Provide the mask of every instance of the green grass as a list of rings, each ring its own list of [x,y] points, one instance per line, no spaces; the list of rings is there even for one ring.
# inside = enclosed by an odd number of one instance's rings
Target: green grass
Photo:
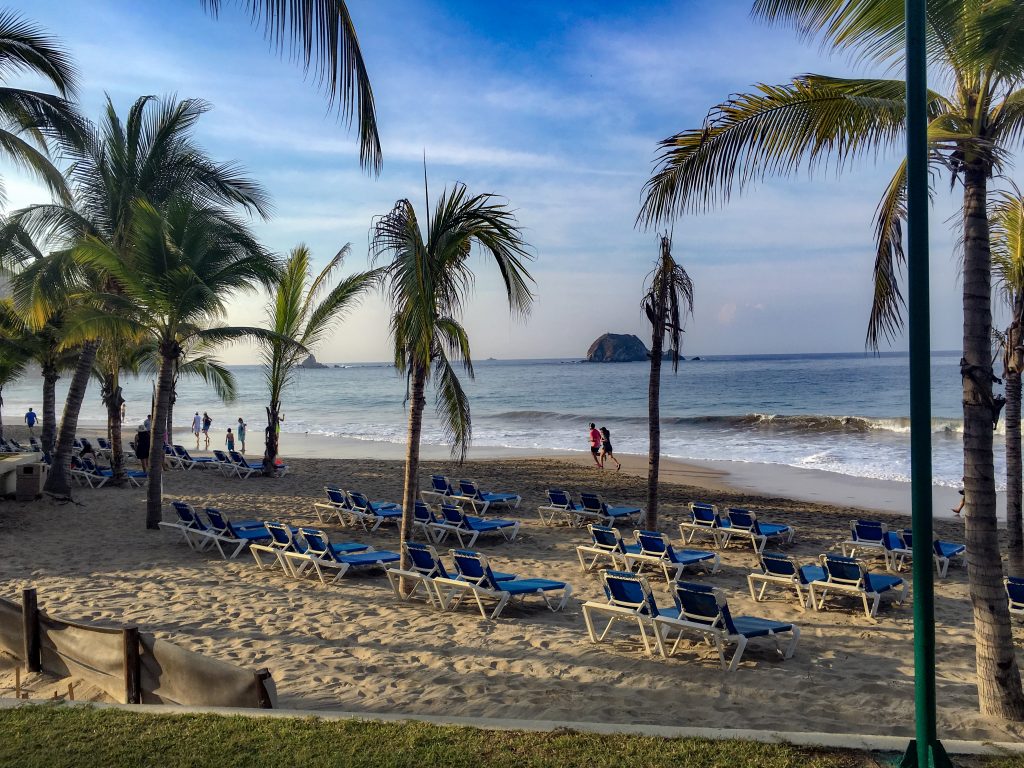
[[[0,766],[7,768],[54,768],[91,766],[145,768],[287,766],[323,768],[329,766],[478,768],[482,766],[576,768],[661,768],[854,768],[892,765],[892,756],[749,742],[590,735],[573,732],[532,733],[438,726],[413,722],[391,723],[305,719],[260,719],[206,715],[164,715],[85,708],[66,708],[42,705],[0,711]],[[1024,768],[1024,760],[1017,758],[957,763],[988,768]]]

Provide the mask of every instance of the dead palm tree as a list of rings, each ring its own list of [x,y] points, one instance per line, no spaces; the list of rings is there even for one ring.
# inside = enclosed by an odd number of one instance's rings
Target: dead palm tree
[[[658,514],[658,487],[660,463],[660,386],[665,337],[668,337],[673,372],[677,372],[683,325],[686,315],[692,314],[693,298],[693,284],[685,269],[672,257],[672,238],[667,234],[660,236],[658,259],[654,270],[649,274],[647,290],[642,301],[643,310],[652,328],[652,336],[648,398],[649,414],[649,465],[647,491],[646,525],[653,530],[657,530]]]

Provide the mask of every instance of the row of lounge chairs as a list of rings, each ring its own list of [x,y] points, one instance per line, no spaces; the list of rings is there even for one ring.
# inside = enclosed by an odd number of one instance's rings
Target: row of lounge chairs
[[[111,469],[98,467],[91,457],[72,455],[70,466],[71,477],[80,485],[92,488],[100,488],[113,478],[114,474]],[[141,481],[148,476],[146,472],[138,470],[125,470],[125,476],[129,485],[137,488],[141,486]]]
[[[698,535],[709,538],[715,547],[726,548],[734,538],[750,540],[756,554],[763,551],[768,541],[791,544],[795,535],[795,529],[791,526],[783,524],[763,522],[759,520],[755,512],[744,508],[729,508],[721,513],[716,505],[702,502],[689,503],[690,520],[680,523],[680,531],[685,541],[689,544]]]
[[[860,519],[851,521],[851,538],[841,543],[841,547],[844,555],[853,556],[859,551],[880,554],[884,557],[888,570],[899,572],[913,554],[913,535],[911,529],[903,529],[896,531],[890,531],[884,522]],[[958,543],[943,541],[936,538],[933,542],[932,553],[937,572],[940,577],[945,577],[952,561],[959,560],[962,566],[966,564],[966,546]]]
[[[211,469],[219,471],[222,475],[239,477],[245,479],[256,473],[262,473],[263,462],[249,462],[241,453],[233,450],[229,451],[213,450],[213,457],[193,457],[183,445],[164,445],[165,463],[172,469],[184,470],[201,469]],[[289,470],[288,465],[280,464],[275,467],[276,476],[280,477],[286,475]]]
[[[0,438],[0,452],[5,453],[21,453],[42,452],[42,445],[37,437],[30,437],[29,445],[25,445],[12,438]]]
[[[466,502],[472,505],[476,513],[481,514],[485,513],[490,506],[502,506],[512,509],[518,508],[522,500],[521,496],[514,492],[503,492],[485,491],[475,480],[459,479],[454,485],[445,475],[431,475],[431,486],[429,490],[421,491],[421,498],[428,503],[432,500],[443,502],[452,501]]]
[[[570,492],[557,488],[547,489],[548,504],[538,507],[538,512],[542,525],[552,526],[564,523],[570,526],[581,527],[589,523],[594,523],[609,526],[619,523],[640,524],[645,517],[644,511],[640,507],[614,506],[607,504],[599,494],[588,492],[580,493],[580,502],[576,502]]]
[[[610,526],[588,525],[592,541],[576,547],[577,555],[584,571],[593,570],[602,560],[608,560],[612,568],[630,571],[651,567],[660,569],[669,583],[680,579],[684,570],[689,567],[698,567],[712,575],[720,569],[720,555],[705,550],[685,549],[675,549],[665,534],[656,531],[634,530],[634,543],[627,543],[618,529]]]

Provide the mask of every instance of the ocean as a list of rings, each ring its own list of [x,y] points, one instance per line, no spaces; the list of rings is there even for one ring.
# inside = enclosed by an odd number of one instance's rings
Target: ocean
[[[824,470],[856,476],[909,482],[908,357],[894,352],[875,356],[856,353],[709,357],[681,362],[677,375],[665,366],[662,387],[662,454],[680,459],[755,462]],[[647,454],[647,363],[593,364],[567,360],[478,361],[475,381],[462,377],[473,411],[474,447],[587,450],[587,423],[609,427],[616,452]],[[405,383],[388,364],[350,364],[342,367],[299,371],[285,398],[283,432],[339,436],[361,440],[403,443],[406,435]],[[962,473],[962,436],[959,352],[932,355],[933,455],[935,483],[958,487]],[[236,402],[225,407],[201,380],[183,380],[179,385],[175,424],[187,427],[195,410],[210,411],[218,444],[225,429],[243,416],[255,437],[265,424],[265,383],[259,366],[234,366],[239,395]],[[41,379],[31,374],[3,390],[5,423],[19,423],[30,404],[40,411]],[[149,378],[124,382],[129,424],[140,421],[149,407],[153,383]],[[106,418],[95,381],[91,383],[81,421],[101,424]],[[443,445],[430,398],[423,436],[425,444]],[[996,478],[1004,476],[1002,422],[996,436]],[[58,415],[62,407],[67,378],[58,385]]]

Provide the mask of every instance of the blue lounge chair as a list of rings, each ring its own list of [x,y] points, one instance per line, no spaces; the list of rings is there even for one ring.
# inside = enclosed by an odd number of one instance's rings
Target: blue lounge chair
[[[433,499],[436,502],[444,501],[457,495],[456,491],[453,487],[448,477],[443,475],[433,474],[431,477],[431,486],[429,490],[424,490],[420,492],[421,497],[423,501],[428,502]]]
[[[420,530],[428,542],[439,543],[447,537],[448,531],[444,529],[444,518],[436,514],[426,502],[416,500],[414,504],[413,533]]]
[[[458,578],[458,572],[452,577],[434,546],[412,542],[406,542],[405,547],[409,557],[411,570],[403,570],[399,568],[390,568],[386,573],[396,596],[404,600],[411,599],[422,585],[429,602],[436,607],[442,608],[444,603],[443,597],[434,581],[435,578],[451,579]],[[510,581],[517,577],[513,574],[492,571],[496,581]],[[401,581],[404,578],[413,582],[412,589],[402,595]]]
[[[163,446],[165,462],[165,467],[172,470],[184,470],[188,468],[184,464],[171,445],[166,444]]]
[[[239,523],[232,523],[225,515],[215,508],[205,508],[205,514],[209,522],[210,532],[209,536],[221,555],[223,559],[234,559],[242,551],[254,543],[265,544],[271,541],[270,535],[261,521],[250,520]]]
[[[1024,578],[1014,577],[1008,577],[1004,579],[1004,584],[1008,598],[1010,615],[1024,618]]]
[[[826,573],[822,567],[814,565],[800,565],[794,557],[776,552],[761,552],[759,558],[760,572],[751,572],[747,578],[751,596],[756,601],[761,601],[769,584],[777,584],[795,589],[802,610],[808,604],[809,596],[805,597],[803,593],[804,588],[809,590],[809,583],[816,580],[826,580]],[[755,594],[755,582],[761,582],[761,589]]]
[[[218,469],[218,463],[216,459],[209,457],[192,457],[187,449],[181,445],[174,445],[173,448],[183,466],[187,469],[191,469],[197,467],[201,469]]]
[[[606,559],[610,562],[613,569],[627,569],[625,558],[627,554],[638,554],[642,551],[639,544],[627,544],[623,541],[620,531],[610,526],[587,525],[592,538],[591,543],[577,546],[576,549],[579,560],[584,571],[590,571],[594,569],[599,561]]]
[[[548,504],[538,507],[538,513],[543,526],[553,526],[560,522],[573,526],[580,525],[583,520],[581,516],[583,509],[582,505],[576,503],[569,492],[556,488],[547,489]]]
[[[458,505],[449,503],[443,503],[439,506],[445,522],[434,525],[436,530],[454,534],[459,541],[460,545],[466,547],[472,547],[480,535],[498,533],[507,541],[514,541],[519,531],[521,522],[505,519],[487,519],[466,514]],[[469,537],[467,543],[464,537]]]
[[[653,619],[659,650],[664,658],[675,654],[684,635],[696,632],[715,645],[723,670],[734,671],[739,663],[749,640],[760,637],[771,637],[783,659],[791,658],[799,641],[800,631],[795,624],[747,616],[732,616],[727,601],[720,591],[706,585],[678,582],[674,585],[673,594],[677,610],[677,616],[667,615],[664,611]],[[784,650],[778,642],[778,634],[791,634],[791,639]],[[726,661],[725,647],[734,644],[736,649],[730,662]],[[672,632],[678,633],[670,649],[666,647]]]
[[[273,568],[275,564],[279,565],[286,574],[294,576],[296,567],[291,562],[305,561],[306,542],[297,536],[298,530],[277,521],[266,521],[264,525],[271,538],[269,542],[259,542],[251,544],[249,548],[258,566],[261,570]],[[270,555],[273,560],[265,563],[260,553]]]
[[[234,467],[238,476],[244,479],[252,475],[253,473],[262,472],[263,465],[262,462],[256,463],[249,463],[239,451],[232,450],[227,452],[230,461]]]
[[[907,595],[908,587],[900,577],[870,573],[862,561],[851,557],[823,554],[820,559],[825,572],[825,579],[812,580],[809,586],[810,601],[816,610],[823,610],[826,598],[829,592],[839,592],[861,597],[865,613],[869,619],[874,621],[882,594],[893,591],[897,604],[902,604]],[[869,599],[873,600],[869,608]]]
[[[176,515],[176,521],[172,522],[162,521],[158,522],[158,527],[164,530],[177,532],[190,548],[201,551],[211,544],[212,540],[209,536],[209,527],[201,520],[193,507],[183,501],[175,501],[170,504]]]
[[[663,613],[658,607],[647,579],[643,575],[613,570],[601,571],[607,601],[587,601],[583,606],[584,619],[590,640],[595,643],[604,642],[611,628],[619,622],[636,623],[647,655],[652,655],[652,640],[648,636],[648,628],[656,636],[653,624],[654,619]],[[608,620],[602,632],[598,635],[595,626],[597,616]],[[670,617],[679,615],[676,608],[665,609],[665,614]]]
[[[102,456],[109,459],[112,454],[113,450],[111,443],[104,437],[98,436],[96,439],[97,446],[96,451],[97,456]],[[41,450],[41,445],[36,437],[30,437],[30,443],[34,450]]]
[[[852,557],[859,551],[871,550],[884,555],[885,549],[885,535],[888,531],[887,525],[881,521],[865,520],[851,520],[851,538],[841,544],[843,556]]]
[[[215,467],[224,475],[228,476],[233,475],[238,475],[238,471],[236,466],[231,460],[226,452],[215,449],[211,452],[213,453]]]
[[[114,474],[112,470],[99,468],[92,459],[87,456],[79,459],[83,470],[88,478],[91,478],[90,487],[102,487],[105,483],[113,478]],[[125,478],[129,485],[136,487],[141,487],[140,480],[147,477],[147,473],[139,470],[125,470]]]
[[[680,523],[680,533],[684,543],[691,543],[697,534],[710,537],[714,546],[718,547],[723,545],[728,540],[728,530],[732,524],[728,519],[721,516],[717,507],[712,504],[700,502],[693,502],[688,505],[691,520]]]
[[[87,485],[91,488],[100,488],[105,485],[109,478],[87,469],[82,459],[76,455],[70,456],[70,470],[72,478],[80,485]]]
[[[640,523],[644,515],[643,511],[640,507],[612,506],[607,504],[599,494],[590,492],[581,492],[580,497],[583,509],[580,513],[581,518],[587,518],[607,526],[611,526],[618,522],[628,522],[634,524]]]
[[[559,611],[566,605],[572,591],[571,586],[565,582],[539,578],[516,578],[509,580],[499,580],[491,568],[486,557],[480,553],[467,550],[451,550],[459,577],[453,578],[436,577],[435,582],[442,597],[444,609],[455,610],[466,595],[472,596],[483,617],[488,618],[483,602],[484,598],[496,600],[496,606],[489,616],[495,620],[510,601],[517,599],[521,602],[531,595],[539,595],[551,611]],[[447,590],[447,595],[442,594],[442,589]]]
[[[300,577],[311,566],[317,574],[322,584],[328,584],[323,572],[327,569],[338,571],[333,581],[338,581],[351,570],[356,569],[385,568],[389,564],[397,562],[401,559],[398,553],[383,550],[378,551],[366,545],[355,543],[332,544],[329,540],[327,534],[322,530],[304,527],[299,530],[306,544],[302,557],[293,557],[293,562],[298,564],[293,569],[293,575]]]
[[[738,536],[748,538],[751,542],[756,554],[763,551],[769,539],[777,540],[786,544],[791,544],[795,534],[795,529],[788,525],[763,522],[759,520],[754,512],[743,508],[728,508],[726,513],[729,524],[724,530],[725,536],[723,546],[728,545],[732,538]]]
[[[933,539],[932,553],[938,576],[942,578],[947,576],[949,567],[954,559],[959,559],[961,566],[966,565],[966,545],[957,543],[936,539]],[[902,529],[899,533],[899,537],[908,553],[905,559],[912,557],[913,538],[912,529]],[[901,560],[898,565],[903,565]]]
[[[345,491],[336,485],[329,484],[323,487],[328,501],[318,501],[313,504],[314,511],[321,523],[329,522],[335,518],[339,525],[345,526],[348,521],[353,521],[351,503]]]
[[[458,490],[454,493],[458,499],[470,502],[479,514],[484,514],[491,505],[502,505],[513,509],[518,507],[521,501],[521,496],[511,492],[499,492],[483,491],[474,480],[460,479],[458,483]]]
[[[366,531],[376,531],[384,522],[391,522],[400,523],[402,516],[402,510],[398,505],[390,502],[376,501],[371,501],[362,493],[349,490],[348,495],[351,507],[351,515]]]
[[[720,558],[718,554],[704,550],[675,550],[665,535],[655,531],[634,530],[634,536],[640,551],[625,553],[624,558],[628,570],[632,570],[635,565],[638,571],[646,565],[660,568],[668,582],[680,579],[685,568],[696,566],[712,574],[717,572],[720,566]]]

